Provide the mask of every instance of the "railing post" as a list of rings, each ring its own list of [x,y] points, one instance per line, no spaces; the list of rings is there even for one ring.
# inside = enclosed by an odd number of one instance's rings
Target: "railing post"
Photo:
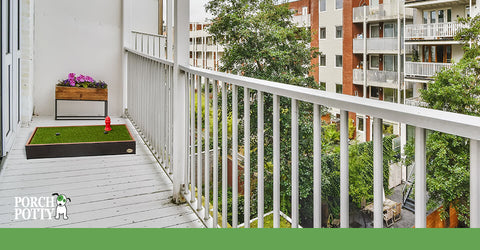
[[[349,143],[348,118],[348,111],[341,110],[340,125],[340,228],[349,228],[349,153],[348,149]]]
[[[425,138],[425,128],[416,127],[415,132],[415,228],[426,228],[426,161]]]
[[[382,123],[382,119],[378,118],[374,118],[373,125],[373,147],[374,177],[374,198],[374,228],[383,228],[383,165],[383,138],[382,131],[383,127]]]
[[[470,228],[480,228],[480,141],[471,139],[470,142]]]
[[[173,121],[173,166],[174,170],[173,183],[173,198],[176,203],[184,202],[184,199],[181,193],[184,179],[185,169],[187,165],[186,153],[187,149],[186,141],[187,127],[186,125],[188,121],[186,120],[184,115],[179,115],[185,113],[186,99],[186,77],[185,73],[180,71],[179,65],[188,65],[189,55],[189,0],[177,0],[174,7],[175,11],[175,33],[174,31],[175,39],[174,73],[173,100],[173,114],[179,114],[174,116]]]
[[[166,4],[167,9],[166,11],[167,17],[166,15],[167,31],[167,59],[169,60],[173,60],[173,50],[174,36],[175,34],[176,37],[176,33],[174,34],[173,29],[173,14],[172,10],[173,0],[166,0],[167,2],[167,6]],[[189,27],[187,30],[187,43],[189,40],[189,35],[188,37]],[[188,21],[188,26],[189,24],[189,19]],[[179,30],[176,27],[177,31]],[[188,46],[187,49],[189,49]],[[175,2],[177,5],[176,1]],[[176,15],[176,10],[175,13]],[[176,39],[175,42],[177,41]]]

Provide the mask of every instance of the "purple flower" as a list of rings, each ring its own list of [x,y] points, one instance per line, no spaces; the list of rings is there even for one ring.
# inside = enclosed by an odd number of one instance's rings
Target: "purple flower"
[[[76,77],[75,73],[71,73],[68,75],[69,81],[71,79],[75,79],[75,75]]]
[[[88,76],[86,76],[85,79],[88,83],[89,82],[93,83],[94,81],[92,77]]]
[[[76,83],[74,79],[69,79],[69,83],[71,87],[72,85],[72,87],[76,85]]]
[[[83,75],[79,75],[81,76],[77,77],[77,81],[81,83],[85,82],[86,81],[86,77]]]

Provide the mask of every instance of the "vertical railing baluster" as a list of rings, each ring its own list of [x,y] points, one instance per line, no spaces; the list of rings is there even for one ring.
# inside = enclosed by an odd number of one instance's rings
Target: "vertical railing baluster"
[[[383,130],[382,119],[378,118],[374,118],[373,125],[373,152],[374,184],[373,182],[374,190],[374,228],[383,228],[383,137]]]
[[[238,223],[238,85],[232,85],[232,227],[237,229]]]
[[[169,174],[172,175],[174,174],[173,161],[173,127],[174,113],[173,115],[174,105],[173,107],[174,100],[173,95],[174,97],[174,90],[173,92],[174,87],[173,82],[173,67],[169,67],[169,71],[170,79],[169,77],[170,89],[170,119],[170,139],[169,143],[170,149],[170,158],[169,163],[170,161],[169,170]]]
[[[214,228],[218,228],[218,82],[215,80],[213,83],[213,224]]]
[[[199,212],[202,208],[202,168],[203,170],[202,163],[202,144],[203,140],[202,135],[202,98],[201,94],[202,90],[202,77],[199,76],[197,79],[197,209]]]
[[[244,228],[250,228],[250,91],[248,87],[244,87],[244,224]]]
[[[425,128],[416,127],[415,130],[415,228],[426,228],[426,167],[425,134]]]
[[[258,146],[257,165],[258,163],[257,169],[258,173],[257,186],[258,199],[257,203],[258,217],[258,228],[263,228],[264,224],[264,93],[258,90],[257,95],[257,127],[258,125],[257,131],[258,143],[257,148]]]
[[[160,106],[159,104],[160,112],[160,150],[160,154],[163,169],[164,167],[164,170],[166,166],[165,163],[165,127],[166,121],[165,112],[166,108],[165,101],[165,79],[164,68],[164,64],[161,64],[159,69],[160,71]]]
[[[205,78],[205,157],[205,195],[205,203],[204,207],[205,207],[204,219],[207,220],[209,219],[210,203],[210,166],[210,109],[209,104],[210,100],[209,93],[209,85],[210,79]]]
[[[189,154],[190,130],[189,125],[190,127],[190,95],[189,91],[190,91],[191,74],[184,71],[185,75],[185,120],[185,144],[186,148],[184,149],[185,151],[185,163],[187,164],[182,172],[184,173],[184,178],[183,182],[184,182],[183,190],[184,198],[189,193],[189,189],[188,185],[189,181],[189,175],[190,171],[189,171],[192,165],[192,163],[190,160]]]
[[[292,228],[298,228],[299,222],[299,175],[298,171],[299,163],[298,148],[299,144],[298,125],[298,101],[295,99],[291,99],[291,111],[292,109],[291,118],[291,169],[292,174],[291,175],[292,189],[291,204]]]
[[[348,118],[348,111],[341,110],[340,125],[340,224],[341,228],[349,228],[349,153],[348,149],[349,141]]]
[[[228,133],[227,110],[227,84],[224,82],[222,82],[222,114],[222,228],[227,228],[228,226],[227,215],[228,217],[228,195],[227,191],[228,185],[228,150],[227,148],[228,144],[227,131]]]
[[[480,141],[472,139],[470,141],[470,228],[480,228]]]
[[[313,206],[314,214],[314,228],[321,228],[321,200],[322,202],[321,195],[321,121],[320,106],[314,103],[314,108],[313,135],[314,143],[313,141],[314,151],[313,175],[314,186],[313,190],[314,202]]]
[[[278,95],[273,95],[273,228],[279,228],[280,226],[280,166],[280,99]]]
[[[190,146],[191,156],[190,154],[191,159],[190,180],[190,189],[191,187],[190,201],[191,203],[195,202],[196,193],[195,192],[195,136],[196,132],[195,127],[195,93],[195,83],[196,75],[192,75],[191,78],[191,85],[190,87],[191,91],[190,96],[190,100],[191,106],[190,104],[191,111],[190,109],[191,115],[190,125],[191,131],[190,130],[191,141]]]

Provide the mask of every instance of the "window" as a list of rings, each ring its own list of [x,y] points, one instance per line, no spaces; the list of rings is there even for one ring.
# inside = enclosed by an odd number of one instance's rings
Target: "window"
[[[384,32],[383,36],[386,37],[396,37],[396,25],[393,23],[388,23],[384,24]]]
[[[384,88],[384,101],[391,102],[396,102],[397,100],[397,90],[392,88]]]
[[[322,90],[326,90],[326,82],[320,82],[320,86]]]
[[[371,55],[370,58],[370,69],[378,69],[379,67],[379,56],[377,55]]]
[[[370,0],[370,2],[369,6],[372,8],[374,8],[378,9],[379,7],[379,0]]]
[[[445,21],[445,11],[443,10],[439,10],[438,13],[438,23],[444,23]]]
[[[336,38],[342,38],[343,28],[343,26],[336,26]]]
[[[343,0],[336,0],[336,9],[342,9],[343,7]]]
[[[377,23],[376,25],[371,25],[370,28],[370,38],[376,38],[380,37],[380,27]]]
[[[302,7],[302,15],[305,15],[303,16],[308,15],[308,7]]]
[[[364,118],[362,117],[357,117],[357,129],[358,131],[362,131],[363,133],[364,129]]]
[[[379,87],[375,87],[371,86],[370,89],[370,97],[376,99],[378,99],[380,95],[380,89]]]
[[[327,28],[324,27],[320,28],[320,39],[326,39],[326,29]]]
[[[425,11],[423,13],[423,24],[427,24],[428,22],[428,13],[429,12]]]
[[[327,55],[324,54],[320,55],[320,66],[326,66],[326,56]]]
[[[343,93],[343,85],[341,84],[336,84],[336,93],[341,94]]]
[[[322,12],[326,11],[326,0],[320,0],[320,12]]]
[[[470,8],[468,4],[466,7],[465,13],[467,17],[470,17]]]
[[[388,71],[395,72],[396,70],[396,56],[394,55],[384,55],[384,65],[383,69],[384,71]]]
[[[342,55],[336,55],[336,67],[343,67],[343,59]]]

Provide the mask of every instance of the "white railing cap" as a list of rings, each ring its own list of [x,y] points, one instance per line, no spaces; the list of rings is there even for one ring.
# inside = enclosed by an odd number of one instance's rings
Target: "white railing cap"
[[[387,102],[334,93],[297,86],[257,79],[219,72],[188,66],[180,65],[180,69],[185,72],[228,83],[268,93],[326,106],[357,113],[370,115],[376,117],[408,124],[411,125],[456,135],[477,140],[480,140],[480,117],[471,116],[449,112],[442,111]]]

